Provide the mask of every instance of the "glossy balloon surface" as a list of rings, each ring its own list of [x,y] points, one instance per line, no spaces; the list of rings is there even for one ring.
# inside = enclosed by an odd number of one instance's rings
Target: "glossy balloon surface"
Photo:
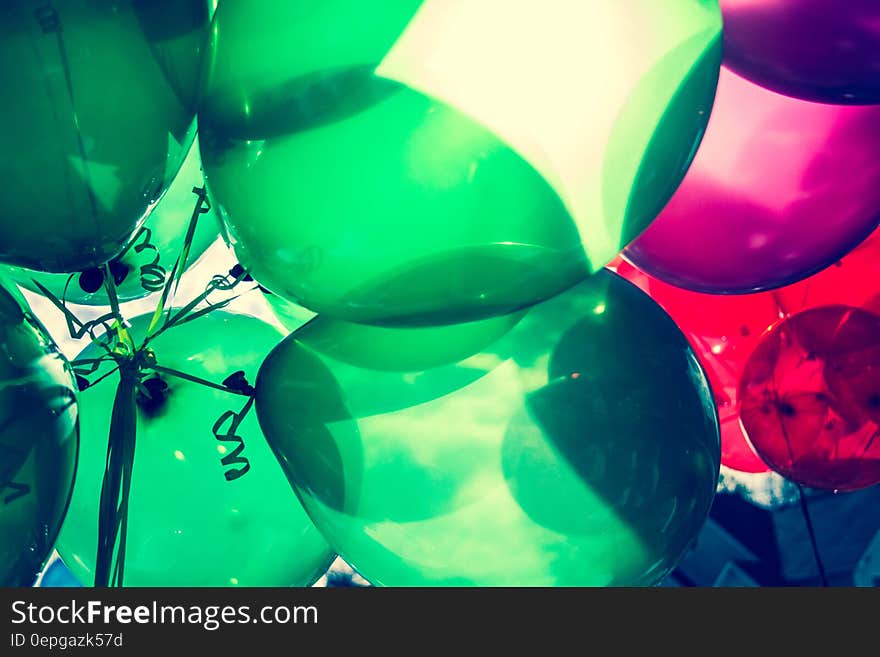
[[[124,251],[111,261],[110,266],[120,301],[134,300],[161,290],[182,249],[190,218],[198,198],[192,188],[204,186],[197,144],[194,143],[174,181],[142,226],[129,242]],[[108,306],[109,301],[102,283],[103,277],[99,268],[71,274],[52,274],[20,268],[10,267],[8,274],[15,282],[32,291],[41,292],[34,281],[38,282],[60,299],[77,304]],[[216,216],[212,210],[199,216],[187,263],[194,265],[199,258],[218,237],[219,224]]]
[[[195,87],[208,20],[205,0],[114,0],[99,3],[74,0],[35,2],[8,0],[0,8],[0,84],[6,100],[0,106],[0,179],[4,180],[0,197],[0,261],[43,271],[76,272],[100,265],[120,253],[153,203],[159,200],[182,163],[194,133]]]
[[[714,494],[719,464],[718,424],[707,381],[684,337],[660,308],[634,287],[607,271],[524,313],[446,327],[395,329],[344,323],[319,317],[289,336],[266,359],[257,381],[257,410],[263,430],[313,520],[340,554],[371,582],[384,585],[594,585],[652,584],[668,573],[702,526]]]
[[[875,228],[880,220],[880,107],[849,107],[821,105],[784,97],[756,86],[723,68],[715,106],[705,138],[684,182],[655,222],[626,251],[627,257],[654,276],[681,287],[711,293],[743,293],[775,288],[801,280],[840,259]]]
[[[76,387],[71,369],[41,324],[34,318],[22,297],[7,282],[0,282],[0,586],[29,586],[34,582],[51,550],[64,516],[73,483],[76,466],[78,438]]]
[[[785,312],[792,313],[802,309],[825,305],[842,304],[857,307],[880,315],[880,290],[877,285],[880,280],[880,227],[863,242],[843,258],[817,274],[803,281],[776,291],[776,297]]]
[[[130,496],[124,585],[131,586],[300,586],[312,584],[329,564],[332,554],[318,531],[312,525],[265,442],[254,414],[249,413],[235,430],[232,424],[247,398],[162,375],[167,388],[152,404],[139,400],[135,455]],[[283,337],[275,328],[252,317],[217,312],[165,332],[152,343],[159,365],[218,383],[240,369],[251,382],[264,356]],[[118,378],[113,375],[81,392],[82,445],[78,478],[57,549],[75,577],[86,584],[94,582],[99,503],[111,414]],[[132,321],[132,334],[141,340],[151,317],[142,316]],[[100,352],[93,345],[85,349],[81,357],[95,357]],[[237,435],[245,447],[238,452]]]
[[[784,94],[821,103],[858,104],[880,104],[880,4],[874,0],[720,0],[724,21],[725,60],[728,66],[757,83]]]
[[[752,443],[765,461],[786,478],[811,487],[832,490],[854,490],[880,483],[880,324],[880,315],[844,305],[815,307],[792,316],[766,335],[749,360],[742,376],[740,393],[742,421]]]
[[[660,5],[653,0],[596,0],[591,3],[522,1],[408,0],[390,3],[314,0],[287,2],[225,0],[215,13],[200,112],[201,149],[209,188],[226,224],[227,237],[242,264],[270,291],[316,312],[341,319],[383,325],[438,325],[483,318],[528,306],[564,290],[608,262],[652,220],[680,182],[706,126],[720,63],[720,13],[715,0],[678,0]]]

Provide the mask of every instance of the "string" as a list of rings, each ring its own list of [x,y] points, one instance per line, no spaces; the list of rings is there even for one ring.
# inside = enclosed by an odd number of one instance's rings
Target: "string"
[[[154,365],[149,368],[160,373],[175,377],[184,379],[203,386],[223,391],[232,394],[244,396],[250,396],[250,394],[230,387],[219,384],[176,370],[156,365]]]
[[[821,579],[823,587],[829,586],[825,570],[818,546],[805,495],[801,485],[797,483],[801,508],[810,540],[813,553]]]
[[[235,449],[222,460],[227,480],[232,481],[244,475],[251,468],[247,458],[241,455],[245,443],[234,432],[253,406],[253,388],[245,381],[243,372],[236,372],[220,384],[157,364],[153,352],[147,348],[148,341],[168,329],[197,319],[225,306],[240,295],[212,304],[208,298],[215,290],[231,290],[247,277],[245,271],[238,276],[214,276],[204,292],[172,314],[173,300],[186,265],[198,217],[211,208],[203,187],[193,189],[197,199],[177,262],[167,279],[143,344],[136,346],[126,328],[114,277],[109,263],[100,267],[110,312],[85,324],[62,301],[36,280],[36,287],[64,314],[70,336],[77,339],[87,336],[106,353],[100,357],[79,359],[73,363],[80,388],[85,389],[118,372],[120,377],[113,404],[97,518],[98,538],[95,557],[95,587],[123,586],[125,565],[130,492],[135,454],[137,422],[137,392],[150,396],[141,379],[146,370],[184,379],[192,383],[249,398],[239,413],[228,412],[213,426],[216,440],[235,443]],[[92,382],[82,376],[95,373],[105,361],[115,361],[115,366]],[[227,432],[223,434],[221,425],[231,417],[232,421]],[[154,331],[167,309],[164,324]],[[209,304],[204,308],[195,308],[202,302]],[[105,331],[96,335],[99,326]]]

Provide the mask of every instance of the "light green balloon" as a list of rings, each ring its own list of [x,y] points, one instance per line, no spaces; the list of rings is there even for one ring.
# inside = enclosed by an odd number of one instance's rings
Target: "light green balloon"
[[[123,252],[110,262],[119,300],[126,301],[138,299],[161,290],[181,252],[191,216],[198,198],[191,190],[204,185],[196,140],[168,190],[130,241]],[[42,293],[34,282],[38,282],[59,298],[71,303],[100,306],[110,305],[104,286],[94,291],[95,282],[102,280],[101,271],[93,269],[84,273],[54,274],[9,266],[7,273],[15,282],[36,293]],[[213,208],[199,217],[187,261],[189,266],[193,266],[217,238],[219,233],[219,222]]]
[[[289,331],[294,331],[315,317],[315,313],[290,302],[274,294],[266,292],[264,297],[272,313],[285,328]]]
[[[162,375],[170,390],[159,405],[138,405],[137,433],[130,500],[124,580],[126,586],[303,586],[312,584],[326,569],[334,555],[306,515],[264,439],[253,411],[248,415],[233,434],[242,438],[245,449],[236,455],[236,440],[218,440],[215,434],[230,434],[231,415],[215,428],[215,422],[229,412],[240,412],[247,398]],[[218,312],[169,330],[151,343],[160,365],[219,383],[240,369],[251,382],[264,356],[282,337],[276,328],[252,317]],[[99,503],[111,414],[118,376],[109,377],[81,392],[81,445],[78,475],[70,506],[56,548],[77,579],[87,584],[94,582]],[[151,316],[134,318],[131,331],[138,345],[143,337]],[[79,357],[97,357],[102,351],[89,345]],[[108,369],[103,367],[91,380]]]
[[[721,58],[721,17],[716,0],[592,0],[588,2],[420,0],[368,3],[357,0],[224,0],[215,15],[207,55],[200,117],[201,147],[208,185],[225,223],[227,240],[257,281],[276,294],[328,317],[381,325],[439,325],[482,318],[526,307],[564,290],[606,264],[654,218],[678,186],[699,144],[711,111]]]
[[[320,316],[286,338],[265,360],[257,381],[257,411],[263,431],[314,522],[341,556],[371,582],[384,585],[574,586],[651,585],[668,574],[700,531],[713,500],[720,464],[719,426],[709,384],[683,333],[649,296],[606,271],[524,313],[445,327],[395,329],[340,322]]]

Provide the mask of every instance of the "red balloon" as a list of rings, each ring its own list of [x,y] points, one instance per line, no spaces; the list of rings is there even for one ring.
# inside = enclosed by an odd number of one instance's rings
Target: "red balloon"
[[[752,444],[767,463],[786,478],[811,487],[832,490],[854,490],[880,483],[880,315],[846,305],[831,305],[805,310],[786,319],[763,338],[748,360],[741,379],[739,393],[742,423]]]
[[[786,318],[811,308],[833,305],[845,305],[880,315],[880,228],[842,260],[801,282],[772,291],[745,295],[709,295],[679,288],[652,277],[621,257],[608,266],[641,288],[664,308],[687,336],[708,374],[717,403],[721,425],[722,465],[744,472],[766,472],[769,468],[752,447],[740,421],[741,411],[740,381],[749,359],[765,338]],[[879,376],[875,370],[868,371],[866,360],[864,376]],[[857,373],[850,373],[855,381]]]
[[[820,271],[847,253],[877,226],[880,212],[880,107],[822,105],[786,97],[762,88],[723,68],[713,111],[704,140],[682,184],[658,218],[625,250],[628,258],[653,276],[681,287],[711,293],[746,293],[782,287]]]
[[[783,310],[788,313],[794,313],[800,310],[825,305],[843,304],[861,308],[880,315],[880,229],[876,229],[872,235],[849,254],[821,272],[803,281],[780,289],[776,291],[777,300]]]

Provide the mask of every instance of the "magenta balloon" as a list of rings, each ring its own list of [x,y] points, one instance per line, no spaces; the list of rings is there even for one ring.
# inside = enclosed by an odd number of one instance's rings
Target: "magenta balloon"
[[[723,68],[713,111],[704,140],[685,179],[662,213],[625,252],[626,257],[655,277],[683,288],[710,293],[744,293],[775,288],[807,277],[833,263],[862,241],[877,225],[880,218],[880,106],[821,105],[782,96],[751,83]]]
[[[880,104],[880,0],[720,0],[724,22],[725,63],[732,69],[758,84],[787,95],[817,102],[844,104]]]

